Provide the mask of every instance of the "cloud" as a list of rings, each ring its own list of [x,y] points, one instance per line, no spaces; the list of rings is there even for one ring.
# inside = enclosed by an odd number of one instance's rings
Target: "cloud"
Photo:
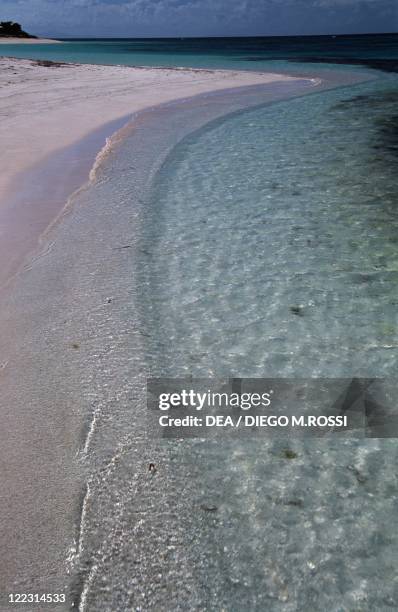
[[[161,36],[206,35],[289,34],[384,30],[391,30],[395,18],[398,25],[398,0],[1,0],[1,18],[20,21],[26,29],[46,35],[137,36]]]

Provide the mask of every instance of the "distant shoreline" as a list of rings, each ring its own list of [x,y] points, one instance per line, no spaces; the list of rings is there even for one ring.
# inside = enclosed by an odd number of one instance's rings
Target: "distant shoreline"
[[[54,39],[40,38],[35,38],[13,37],[0,37],[0,44],[45,44],[62,43],[62,41]]]
[[[4,57],[0,59],[1,77],[0,112],[2,116],[0,134],[3,144],[0,160],[2,171],[0,179],[0,224],[9,238],[2,240],[0,255],[4,264],[0,272],[0,288],[13,276],[28,253],[33,251],[39,237],[64,207],[68,196],[86,181],[97,154],[111,135],[118,130],[137,112],[156,105],[215,91],[295,79],[289,76],[248,71],[162,68],[135,68],[127,66],[109,66],[30,60]],[[46,181],[37,177],[26,186],[27,171],[43,161],[52,159],[55,153],[74,145],[87,136],[91,142],[91,148],[85,150],[82,160],[78,150],[60,168],[51,170],[51,181],[57,185],[56,194],[50,197]],[[37,207],[33,216],[29,204],[36,196],[40,204],[40,213]]]

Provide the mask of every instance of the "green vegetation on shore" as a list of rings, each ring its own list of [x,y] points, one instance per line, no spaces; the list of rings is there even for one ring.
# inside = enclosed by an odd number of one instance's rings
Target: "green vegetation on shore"
[[[38,38],[35,36],[31,35],[22,30],[21,24],[10,21],[2,21],[0,24],[0,37],[6,37],[29,38]]]

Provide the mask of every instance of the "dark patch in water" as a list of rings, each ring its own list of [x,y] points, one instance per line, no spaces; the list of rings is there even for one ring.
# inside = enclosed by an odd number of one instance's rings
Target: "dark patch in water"
[[[398,73],[398,59],[382,58],[368,58],[330,57],[305,56],[292,57],[288,58],[283,56],[264,57],[258,56],[241,58],[245,61],[257,62],[262,61],[288,61],[292,63],[321,63],[347,65],[358,65],[367,67],[373,69],[391,73]]]
[[[283,457],[290,460],[296,459],[298,457],[297,453],[290,449],[284,449],[282,455],[283,453]]]
[[[387,168],[398,159],[398,116],[396,109],[398,106],[398,89],[393,89],[382,93],[367,95],[358,95],[348,99],[340,101],[332,107],[331,111],[344,112],[340,116],[338,120],[343,122],[361,118],[372,128],[372,132],[369,142],[369,149],[378,153],[372,153],[371,160],[373,166],[380,163]]]
[[[297,507],[303,507],[303,500],[299,499],[292,499],[294,500],[289,500],[285,502],[285,505]]]
[[[353,283],[363,284],[367,284],[373,281],[375,277],[375,275],[362,273],[356,273],[358,274],[354,274],[350,277]]]
[[[298,316],[303,316],[302,306],[301,308],[301,306],[293,305],[294,306],[290,306],[289,308],[292,313]]]
[[[384,110],[388,104],[394,105],[398,103],[398,89],[392,89],[394,90],[387,91],[382,94],[375,94],[367,95],[363,94],[355,96],[346,100],[342,100],[333,106],[331,110],[347,110],[352,108],[354,110],[362,109],[371,110]]]
[[[378,59],[374,58],[349,58],[329,57],[325,58],[307,57],[302,58],[293,58],[289,59],[290,62],[309,63],[328,63],[348,65],[359,65],[374,69],[392,73],[398,73],[398,59],[394,59],[382,58]]]
[[[381,145],[375,145],[375,148],[380,148],[380,146],[391,154],[398,158],[398,114],[395,114],[388,117],[384,117],[377,120],[378,134],[380,139]],[[397,103],[398,101],[398,91],[397,93]]]

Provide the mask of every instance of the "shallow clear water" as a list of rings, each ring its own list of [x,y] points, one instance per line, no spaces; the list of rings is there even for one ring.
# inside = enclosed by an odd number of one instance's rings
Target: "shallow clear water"
[[[167,345],[164,361],[169,373],[259,376],[392,376],[396,375],[398,339],[397,314],[398,251],[397,180],[398,151],[396,106],[398,99],[397,80],[392,78],[361,86],[352,94],[340,90],[319,94],[247,112],[207,128],[176,147],[157,176],[147,220],[150,228],[141,248],[150,251],[148,303],[152,304],[150,325],[158,329],[159,351]]]

